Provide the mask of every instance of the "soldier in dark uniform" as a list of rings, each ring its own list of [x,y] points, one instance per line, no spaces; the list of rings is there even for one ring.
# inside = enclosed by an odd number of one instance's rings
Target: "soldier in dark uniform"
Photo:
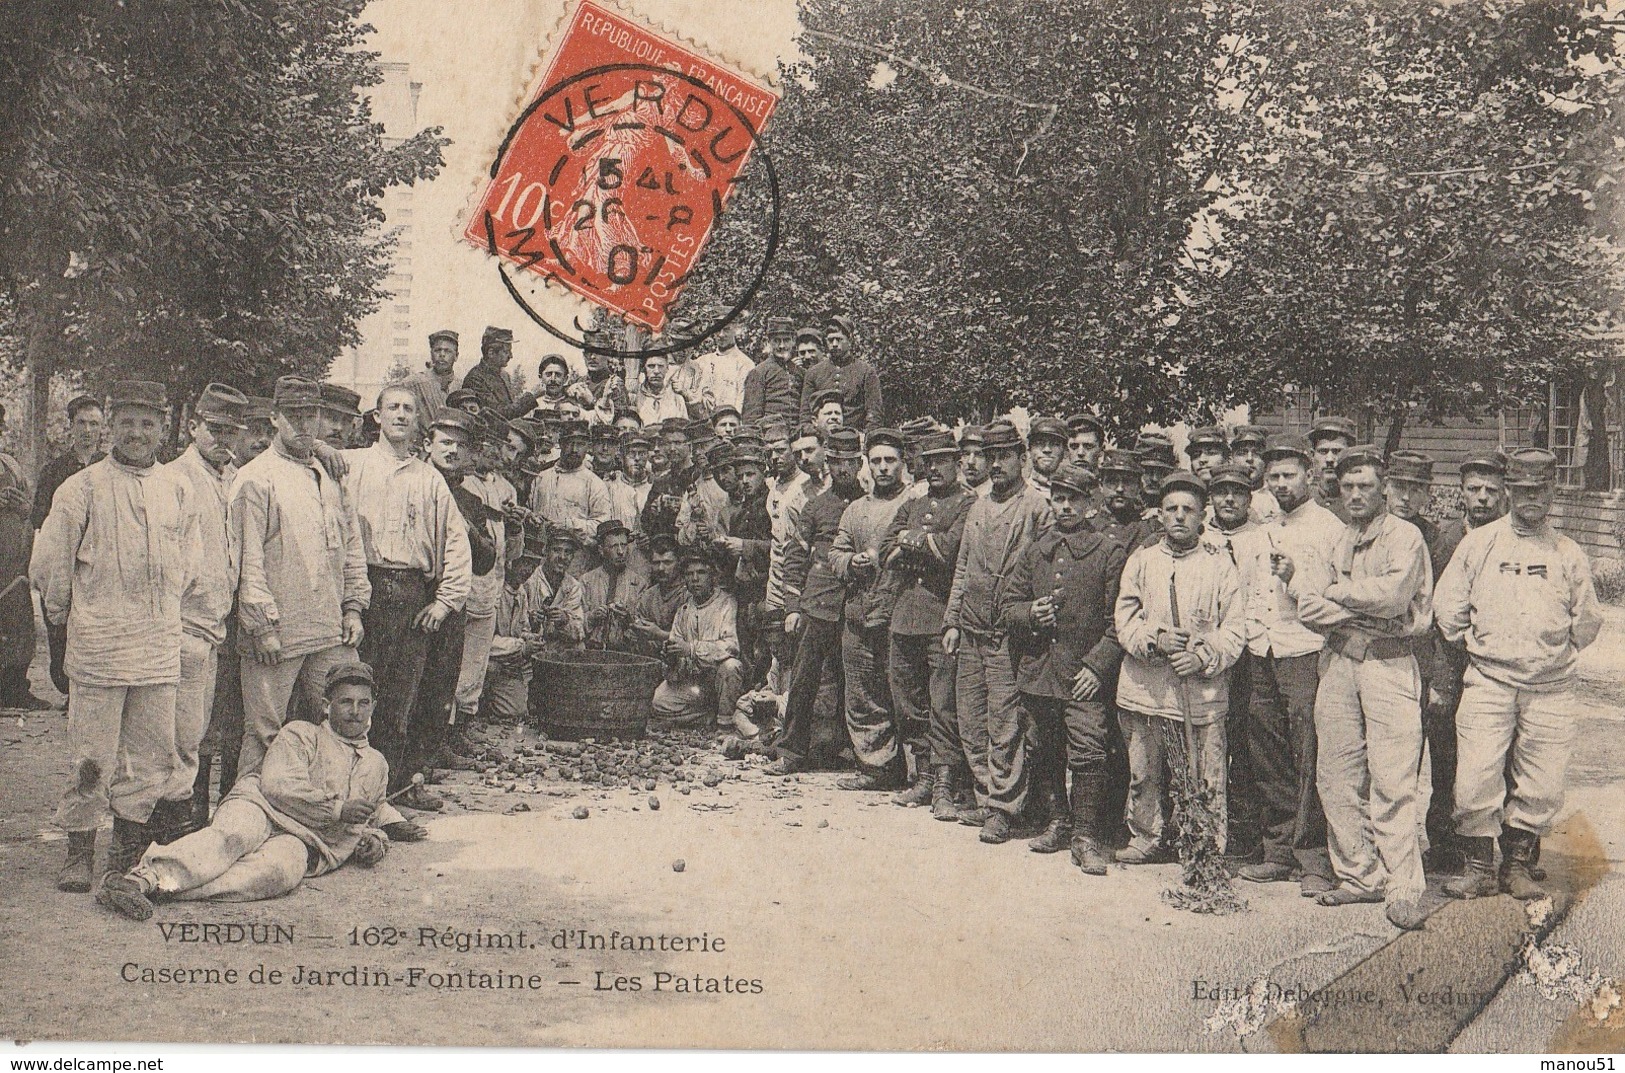
[[[1335,463],[1339,454],[1356,443],[1357,433],[1354,423],[1348,417],[1328,416],[1319,419],[1310,428],[1307,437],[1314,452],[1319,471],[1315,486],[1315,500],[1346,524],[1348,519],[1335,473]]]
[[[532,392],[526,392],[516,397],[503,372],[512,359],[513,331],[504,328],[487,327],[482,335],[480,361],[464,375],[461,388],[477,397],[482,410],[494,411],[505,420],[525,416],[536,407],[537,396]]]
[[[785,707],[785,722],[775,746],[777,758],[768,771],[783,776],[803,769],[814,747],[814,710],[826,675],[833,675],[844,694],[844,677],[841,664],[841,642],[845,591],[829,560],[846,506],[863,494],[857,479],[861,459],[861,440],[856,430],[843,428],[832,431],[826,439],[826,459],[831,480],[830,488],[805,504],[798,523],[797,537],[785,555],[786,606],[785,633],[798,638]]]
[[[693,490],[702,472],[693,464],[692,431],[688,420],[672,418],[662,422],[660,428],[661,452],[666,465],[666,471],[654,478],[642,514],[642,531],[649,536],[660,534],[676,536],[678,515],[686,498]]]
[[[1018,687],[1035,729],[1031,761],[1034,790],[1048,804],[1049,826],[1028,846],[1033,852],[1052,853],[1070,848],[1074,863],[1087,874],[1102,875],[1107,871],[1111,833],[1105,825],[1116,818],[1108,804],[1108,706],[1122,653],[1115,634],[1114,613],[1126,552],[1120,543],[1088,527],[1083,506],[1096,492],[1097,479],[1090,470],[1067,463],[1051,480],[1051,504],[1055,524],[1026,548],[1013,575],[1004,616],[1015,645],[1026,652],[1018,671]],[[1072,774],[1070,796],[1065,783],[1068,769]]]
[[[1139,460],[1130,452],[1110,449],[1102,455],[1100,470],[1101,493],[1106,511],[1096,520],[1101,532],[1115,540],[1130,552],[1157,540],[1156,528],[1143,518],[1142,491],[1143,476]]]
[[[49,512],[56,490],[74,473],[106,457],[101,445],[105,421],[103,405],[97,398],[82,394],[69,401],[67,411],[70,428],[68,449],[45,464],[39,472],[34,492],[30,521],[35,531],[42,526]],[[48,624],[46,630],[50,675],[53,684],[60,693],[67,694],[69,682],[63,668],[63,655],[66,645],[66,626]]]
[[[898,590],[891,616],[887,674],[903,740],[913,746],[917,776],[913,787],[893,799],[904,806],[931,805],[937,819],[954,821],[969,790],[970,773],[959,734],[955,701],[956,660],[943,651],[939,639],[966,515],[975,497],[959,481],[958,447],[951,432],[934,432],[922,437],[917,446],[916,476],[925,482],[925,493],[902,505],[881,543],[880,553],[887,580],[896,582]]]

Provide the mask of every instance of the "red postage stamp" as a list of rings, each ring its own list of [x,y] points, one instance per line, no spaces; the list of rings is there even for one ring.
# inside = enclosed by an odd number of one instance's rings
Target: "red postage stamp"
[[[648,330],[661,330],[779,99],[773,90],[590,0],[582,0],[569,21],[538,88],[507,136],[470,215],[463,237],[518,268],[556,282]]]

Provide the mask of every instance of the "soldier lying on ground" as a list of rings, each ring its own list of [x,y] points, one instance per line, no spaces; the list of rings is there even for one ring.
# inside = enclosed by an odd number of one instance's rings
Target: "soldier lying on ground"
[[[151,917],[154,900],[252,901],[277,897],[292,891],[304,877],[330,873],[351,859],[368,867],[383,859],[390,841],[417,841],[427,836],[425,829],[404,819],[386,800],[387,761],[366,741],[375,699],[372,669],[362,662],[336,664],[327,672],[324,705],[329,721],[319,724],[291,720],[273,740],[260,771],[244,776],[219,807],[210,826],[167,845],[152,845],[129,873],[107,872],[96,895],[98,903],[136,921]]]

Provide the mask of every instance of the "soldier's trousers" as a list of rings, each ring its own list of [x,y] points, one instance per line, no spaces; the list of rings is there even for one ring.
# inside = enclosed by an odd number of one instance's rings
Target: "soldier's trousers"
[[[274,666],[261,665],[252,655],[242,654],[240,661],[245,723],[244,735],[238,763],[239,776],[258,773],[270,743],[287,719],[290,702],[298,690],[301,708],[319,722],[322,717],[326,673],[333,665],[358,660],[356,649],[340,644],[336,644],[305,654],[284,659]]]
[[[1419,671],[1414,656],[1358,661],[1328,649],[1320,656],[1320,681],[1316,699],[1317,780],[1328,826],[1330,856],[1339,885],[1363,892],[1384,892],[1388,901],[1411,901],[1425,890],[1418,818],[1418,780],[1422,742]]]
[[[152,845],[132,872],[151,882],[155,890],[176,900],[252,901],[277,897],[293,890],[305,876],[310,852],[299,837],[276,829],[260,806],[241,797],[223,801],[210,826],[165,845]]]
[[[434,763],[453,719],[463,654],[466,617],[463,611],[454,611],[428,639],[422,678],[412,716],[414,732],[409,734],[403,772],[398,777],[392,766],[390,774],[390,792],[405,786],[413,772],[425,769]]]
[[[1319,652],[1294,657],[1251,656],[1247,687],[1248,703],[1247,745],[1257,795],[1260,831],[1265,862],[1293,866],[1305,873],[1332,879],[1332,870],[1327,848],[1326,820],[1317,783],[1316,700],[1320,682],[1319,667]]]
[[[788,685],[783,727],[774,747],[779,756],[798,760],[806,758],[811,750],[816,707],[822,682],[828,670],[837,678],[843,678],[841,652],[842,624],[804,616]]]
[[[861,770],[872,772],[902,770],[906,762],[901,750],[901,735],[888,681],[890,635],[885,626],[863,627],[846,624],[843,629],[841,656],[845,682],[846,727]]]
[[[415,729],[412,720],[421,686],[430,634],[413,626],[413,619],[432,599],[430,582],[419,571],[390,569],[373,566],[368,569],[373,594],[368,610],[362,613],[364,632],[359,656],[374,669],[376,699],[369,741],[389,762],[391,790],[410,780],[411,769],[407,765],[407,745]]]
[[[163,796],[167,801],[185,801],[193,796],[200,767],[200,753],[212,714],[219,661],[218,648],[207,639],[183,632],[180,653],[180,672],[176,687],[175,730],[175,753],[171,775]]]
[[[115,816],[140,824],[146,823],[168,785],[173,763],[176,687],[174,683],[137,686],[94,686],[75,680],[68,693],[68,741],[72,759],[68,783],[54,821],[66,831],[96,830],[111,810]]]
[[[1473,667],[1467,671],[1457,719],[1459,753],[1455,819],[1458,833],[1464,837],[1492,837],[1501,834],[1503,824],[1545,836],[1563,805],[1567,770],[1575,732],[1571,688],[1546,693],[1522,690],[1491,680]]]
[[[965,754],[959,738],[955,692],[956,659],[942,649],[939,635],[907,635],[892,633],[889,642],[887,675],[897,718],[898,733],[914,753],[918,767],[948,767],[963,770],[966,766]]]
[[[478,712],[494,636],[496,616],[494,611],[487,615],[465,615],[461,654],[462,658],[456,688],[456,709],[452,719],[452,723],[467,723]]]
[[[1011,651],[1007,641],[965,631],[959,648],[956,678],[956,704],[961,740],[974,779],[977,804],[1015,817],[1026,806],[1029,789],[1028,753],[1032,736],[1029,714],[1020,701]]]
[[[1256,658],[1244,648],[1239,659],[1229,672],[1229,704],[1226,716],[1226,729],[1228,756],[1227,792],[1228,824],[1228,852],[1234,855],[1249,856],[1259,851],[1261,846],[1260,796],[1251,753],[1249,713],[1252,665]]]
[[[1189,773],[1182,758],[1184,729],[1179,720],[1121,709],[1119,714],[1131,766],[1127,813],[1131,848],[1150,854],[1161,848],[1165,839],[1165,796],[1171,780],[1184,781]],[[1196,771],[1204,787],[1214,792],[1218,827],[1214,834],[1222,853],[1227,845],[1226,801],[1227,755],[1225,719],[1219,718],[1210,723],[1191,727],[1196,753]]]
[[[1459,682],[1454,697],[1446,693],[1440,704],[1424,704],[1423,726],[1427,747],[1431,779],[1431,791],[1425,817],[1425,828],[1431,846],[1436,847],[1447,841],[1455,834],[1456,789],[1458,762],[1458,741],[1457,710],[1461,691]]]
[[[236,619],[235,612],[227,621],[226,639],[218,651],[213,699],[207,728],[199,752],[198,772],[194,784],[194,800],[199,810],[200,820],[206,822],[212,774],[218,773],[219,796],[223,799],[235,784],[244,731],[244,718]]]

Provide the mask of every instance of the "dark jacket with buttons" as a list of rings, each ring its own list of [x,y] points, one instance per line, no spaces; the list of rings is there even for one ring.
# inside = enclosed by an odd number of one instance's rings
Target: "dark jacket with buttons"
[[[796,539],[786,548],[785,559],[786,612],[803,614],[825,622],[841,622],[845,599],[844,585],[831,566],[830,555],[846,507],[851,501],[832,489],[809,500],[801,513]]]
[[[1069,533],[1051,527],[1025,550],[1012,577],[1003,621],[1011,633],[1013,646],[1022,655],[1016,680],[1021,693],[1064,700],[1069,698],[1078,669],[1087,665],[1103,685],[1102,695],[1110,688],[1122,657],[1114,626],[1114,612],[1127,552],[1119,542],[1085,528]],[[1046,595],[1058,598],[1055,626],[1039,626],[1032,614],[1033,601]]]
[[[905,532],[919,537],[924,545],[918,550],[907,548],[887,571],[888,580],[895,579],[898,590],[890,622],[890,632],[903,636],[934,636],[940,634],[967,514],[976,497],[958,483],[942,496],[927,495],[910,500],[899,510],[881,544],[880,557],[884,563]]]

